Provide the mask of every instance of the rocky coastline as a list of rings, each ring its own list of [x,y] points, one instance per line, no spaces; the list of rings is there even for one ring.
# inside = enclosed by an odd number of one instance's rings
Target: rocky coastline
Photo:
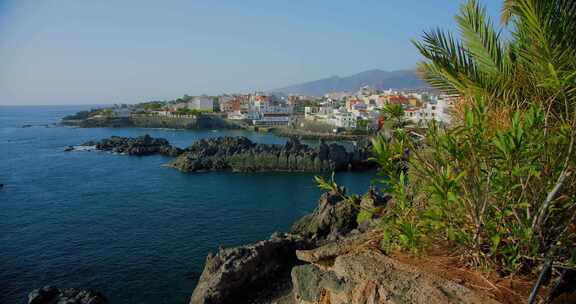
[[[357,221],[359,210],[351,205],[360,205],[371,208],[385,210],[391,199],[371,190],[355,202],[345,201],[339,193],[326,193],[321,197],[315,210],[295,223],[289,233],[272,235],[270,239],[243,246],[219,250],[215,255],[208,254],[203,272],[190,300],[189,304],[250,303],[305,304],[326,303],[335,304],[390,303],[403,304],[416,303],[498,303],[495,299],[464,285],[398,261],[383,253],[378,247],[382,233],[376,226],[376,218],[370,219],[359,225]],[[262,290],[269,292],[263,295]]]
[[[358,148],[351,152],[346,151],[344,146],[337,144],[328,144],[321,142],[319,146],[314,148],[303,144],[296,138],[291,138],[283,145],[263,144],[255,143],[244,137],[222,137],[218,138],[200,140],[189,147],[174,161],[167,165],[184,172],[219,171],[225,170],[237,172],[258,172],[271,171],[294,172],[326,172],[350,170],[362,170],[374,168],[375,164],[369,161],[370,151],[368,147]]]
[[[186,172],[224,171],[243,172],[326,172],[352,170],[365,170],[374,168],[376,164],[370,161],[371,151],[370,146],[358,147],[349,152],[343,145],[333,143],[329,144],[322,141],[317,148],[303,144],[296,138],[289,139],[284,145],[266,144],[255,143],[245,137],[220,137],[200,140],[185,149],[172,146],[165,138],[152,138],[149,134],[135,138],[121,137],[115,136],[97,141],[89,141],[76,148],[71,146],[66,148],[65,151],[72,151],[93,148],[97,150],[139,156],[158,154],[176,158],[165,166]]]
[[[439,273],[430,271],[401,261],[382,252],[379,245],[382,233],[377,226],[378,219],[386,214],[387,206],[394,203],[391,198],[372,189],[361,197],[355,197],[352,202],[343,198],[344,188],[340,192],[323,193],[314,211],[297,221],[288,233],[275,233],[268,239],[241,246],[229,248],[220,247],[215,254],[209,253],[206,258],[203,271],[189,301],[190,304],[265,303],[288,304],[349,304],[382,303],[400,304],[419,303],[479,303],[495,304],[500,303],[492,294],[481,288],[475,288],[461,279],[453,280]],[[106,298],[101,294],[90,290],[64,289],[46,287],[30,292],[28,299],[29,304],[73,303],[80,304],[108,304]],[[360,211],[355,206],[376,210],[375,215],[359,224],[357,219]]]
[[[159,128],[182,129],[237,129],[242,127],[240,125],[215,114],[205,114],[195,117],[187,117],[147,115],[132,115],[127,117],[101,116],[82,118],[74,116],[65,117],[61,119],[60,124],[66,126],[84,128],[128,128],[132,127],[145,128]]]
[[[361,140],[366,138],[370,135],[363,134],[334,133],[331,128],[329,131],[311,129],[313,130],[284,127],[255,127],[241,121],[231,120],[215,114],[205,114],[195,118],[181,117],[165,117],[149,115],[135,115],[128,117],[96,117],[80,118],[73,116],[62,118],[59,125],[72,127],[87,128],[157,128],[180,129],[243,129],[256,132],[271,132],[278,136],[287,138],[296,137],[307,140],[324,140],[328,141],[347,140]]]

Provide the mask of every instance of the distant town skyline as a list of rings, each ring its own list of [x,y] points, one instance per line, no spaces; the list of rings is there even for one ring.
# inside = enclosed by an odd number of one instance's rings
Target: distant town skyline
[[[0,0],[0,105],[71,104],[99,104],[128,103],[175,98],[184,94],[200,95],[267,90],[337,75],[346,76],[371,69],[394,70],[414,69],[420,57],[409,40],[420,37],[423,31],[438,27],[456,32],[453,17],[462,1],[452,0],[424,1],[412,0],[364,1],[360,4],[352,1],[190,1],[179,0],[166,2],[141,0],[111,1]],[[486,0],[482,1],[497,23],[501,1]]]

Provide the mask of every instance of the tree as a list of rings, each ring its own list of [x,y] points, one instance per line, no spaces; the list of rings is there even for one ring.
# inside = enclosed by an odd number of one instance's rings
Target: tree
[[[149,103],[145,103],[141,106],[146,110],[153,111],[163,109],[161,108],[165,105],[163,103],[159,102],[147,102]]]
[[[461,40],[455,39],[453,35],[438,29],[424,33],[422,40],[413,42],[424,57],[429,60],[420,63],[419,68],[424,78],[432,85],[443,92],[467,98],[482,96],[493,113],[502,113],[502,110],[525,109],[534,103],[538,103],[559,116],[573,115],[576,78],[576,34],[576,0],[505,0],[502,13],[503,29],[498,29],[486,14],[486,10],[475,0],[470,0],[460,8],[460,13],[456,18],[461,35]],[[503,30],[508,30],[510,39],[503,38]]]
[[[403,108],[402,105],[398,104],[387,104],[382,110],[382,114],[383,114],[385,119],[393,122],[392,126],[394,129],[399,128],[405,127],[407,123],[405,117],[405,113]]]

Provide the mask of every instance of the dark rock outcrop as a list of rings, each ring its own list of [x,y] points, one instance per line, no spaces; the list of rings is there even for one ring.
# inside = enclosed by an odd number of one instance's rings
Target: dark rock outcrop
[[[204,269],[189,304],[245,303],[249,301],[254,301],[254,296],[263,290],[275,293],[274,289],[289,288],[289,272],[298,262],[296,255],[296,250],[309,248],[309,242],[299,237],[286,234],[274,234],[270,239],[252,244],[233,248],[221,249],[216,255],[208,254]]]
[[[154,138],[146,134],[146,135],[134,138],[113,136],[96,142],[92,141],[83,144],[82,146],[94,146],[98,150],[107,151],[132,155],[140,156],[157,154],[175,157],[182,154],[183,150],[179,148],[171,146],[169,142],[163,138]]]
[[[33,290],[28,296],[28,304],[59,304],[63,303],[70,304],[106,304],[110,302],[101,294],[95,291],[67,288],[62,289],[49,286],[47,286],[40,289]]]
[[[359,148],[355,151],[349,153],[342,145],[321,143],[319,147],[313,148],[302,144],[296,139],[291,139],[284,145],[261,144],[255,143],[244,137],[218,137],[220,138],[204,139],[199,141],[188,147],[184,153],[173,162],[169,166],[185,172],[191,172],[221,170],[228,170],[242,172],[275,171],[296,172],[329,172],[333,171],[366,169],[375,166],[368,159],[370,155],[368,148]]]
[[[386,216],[386,211],[391,199],[391,196],[386,194],[382,194],[373,188],[370,188],[367,193],[363,195],[360,201],[359,207],[360,209],[357,221],[359,225],[358,228],[359,231],[363,232],[367,231],[376,227],[380,218]]]
[[[358,209],[355,205],[359,203],[358,201],[351,202],[344,199],[339,193],[329,192],[322,195],[316,208],[312,213],[305,216],[296,222],[293,226],[290,232],[311,239],[319,241],[326,240],[334,240],[340,238],[358,227],[357,221]]]

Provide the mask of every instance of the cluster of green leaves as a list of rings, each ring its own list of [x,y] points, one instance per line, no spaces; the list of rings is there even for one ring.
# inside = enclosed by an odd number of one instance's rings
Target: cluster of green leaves
[[[185,108],[181,108],[177,110],[175,114],[180,115],[187,115],[198,116],[202,114],[202,112],[198,110],[194,109]]]
[[[403,106],[399,104],[387,104],[382,108],[381,113],[387,123],[387,127],[394,129],[405,127],[407,124],[405,117],[405,112]]]
[[[388,251],[400,247],[416,253],[420,251],[422,247],[422,241],[425,236],[423,231],[420,226],[418,210],[408,183],[408,149],[412,144],[412,140],[408,134],[402,129],[398,128],[388,133],[380,133],[372,140],[374,157],[371,159],[379,164],[379,173],[383,191],[392,195],[394,199],[390,206],[387,208],[385,216],[381,218],[380,226],[383,230],[382,248]]]
[[[162,102],[146,102],[148,103],[143,103],[139,106],[143,109],[149,111],[160,110],[164,107],[164,103]]]
[[[98,114],[103,116],[106,117],[113,117],[115,114],[113,110],[109,108],[107,108],[98,111]]]

